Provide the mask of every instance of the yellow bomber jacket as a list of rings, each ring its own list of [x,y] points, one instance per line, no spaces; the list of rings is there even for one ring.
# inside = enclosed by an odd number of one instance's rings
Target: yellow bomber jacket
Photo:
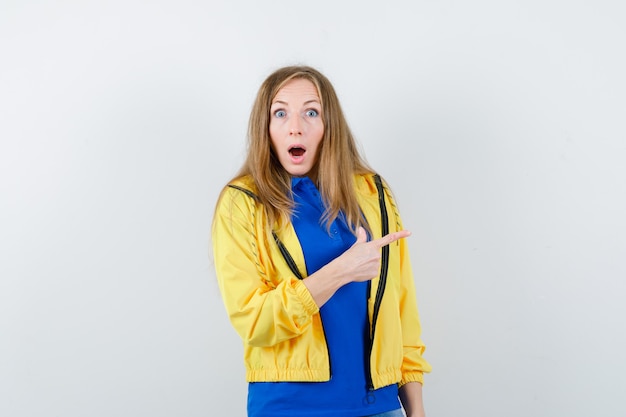
[[[277,243],[266,230],[266,216],[262,206],[248,193],[242,191],[256,192],[253,180],[247,176],[234,182],[222,192],[217,207],[212,229],[212,240],[215,268],[220,290],[230,321],[243,341],[247,382],[290,381],[328,381],[331,377],[328,351],[318,307],[302,281],[291,270]],[[368,311],[370,326],[370,374],[371,388],[375,389],[395,383],[402,385],[414,381],[423,383],[423,373],[432,369],[422,356],[425,347],[422,341],[413,277],[406,240],[402,239],[389,245],[387,262],[383,253],[381,275],[371,281]],[[374,175],[355,175],[354,181],[359,205],[371,229],[373,240],[382,236],[382,223],[388,223],[389,233],[402,229],[400,218],[390,191],[378,182],[386,207],[385,212],[381,217],[381,205],[376,181]],[[298,270],[306,274],[305,260],[294,227],[290,224],[275,233],[290,254]]]

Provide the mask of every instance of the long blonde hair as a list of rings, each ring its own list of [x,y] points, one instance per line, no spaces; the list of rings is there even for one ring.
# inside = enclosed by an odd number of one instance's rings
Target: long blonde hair
[[[295,79],[307,79],[315,85],[321,102],[324,133],[318,152],[317,171],[317,184],[326,208],[322,221],[326,222],[327,228],[336,219],[340,212],[344,214],[348,225],[355,232],[358,226],[368,227],[357,203],[353,175],[373,172],[359,152],[356,143],[345,118],[335,91],[329,80],[316,69],[306,66],[288,66],[276,70],[262,83],[255,100],[249,119],[247,157],[242,167],[234,179],[249,175],[254,181],[258,198],[264,206],[268,216],[268,226],[273,227],[287,224],[291,216],[294,204],[291,189],[291,176],[282,166],[272,148],[269,130],[271,103],[278,91],[288,82]]]

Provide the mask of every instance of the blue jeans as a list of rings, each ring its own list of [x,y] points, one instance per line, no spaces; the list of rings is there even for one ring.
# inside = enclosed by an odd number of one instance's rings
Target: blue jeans
[[[385,412],[370,416],[368,417],[404,417],[404,415],[400,408],[396,410],[392,410],[392,411]]]

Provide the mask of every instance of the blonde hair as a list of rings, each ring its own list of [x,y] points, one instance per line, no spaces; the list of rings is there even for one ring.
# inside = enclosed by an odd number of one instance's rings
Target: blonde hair
[[[288,82],[295,79],[305,79],[313,83],[317,90],[321,103],[324,132],[318,153],[318,160],[313,170],[317,170],[317,184],[325,205],[325,211],[322,221],[326,222],[328,228],[342,211],[348,224],[355,232],[357,227],[367,225],[358,205],[353,179],[354,174],[369,173],[373,172],[360,154],[355,141],[342,111],[337,95],[330,81],[316,69],[306,66],[288,66],[276,70],[263,82],[257,94],[249,119],[247,157],[235,179],[250,175],[256,186],[256,193],[260,201],[264,205],[270,227],[285,225],[290,219],[294,205],[291,189],[291,176],[282,166],[272,148],[269,130],[271,104],[278,91]]]

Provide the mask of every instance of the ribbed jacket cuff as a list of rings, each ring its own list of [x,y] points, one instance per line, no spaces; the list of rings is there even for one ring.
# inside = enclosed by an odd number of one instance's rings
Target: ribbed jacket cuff
[[[319,308],[315,302],[307,287],[306,287],[302,281],[296,279],[294,286],[296,293],[301,300],[305,309],[305,312],[312,316],[314,314],[319,313]]]
[[[410,382],[418,382],[422,384],[423,386],[423,372],[417,371],[416,372],[412,372],[404,375],[398,385],[400,387]]]

